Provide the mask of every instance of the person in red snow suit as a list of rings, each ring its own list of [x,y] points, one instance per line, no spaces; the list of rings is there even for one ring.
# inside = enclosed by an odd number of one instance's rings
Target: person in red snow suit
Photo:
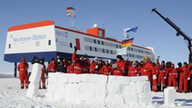
[[[128,71],[132,64],[131,61],[130,62],[128,56],[127,59],[125,61],[125,66],[126,64],[125,69],[125,76],[128,76]]]
[[[28,87],[29,80],[28,75],[28,70],[27,72],[28,68],[28,64],[26,62],[25,58],[22,58],[21,60],[21,64],[20,62],[18,66],[17,67],[17,68],[19,72],[20,83],[21,85],[21,89],[24,89],[24,84],[27,90]]]
[[[132,66],[129,68],[128,72],[128,76],[132,76],[131,77],[135,76],[139,76],[138,71],[139,73],[139,70],[137,66],[137,63],[136,62],[132,62]]]
[[[192,92],[192,63],[191,61],[188,67],[189,67],[190,74],[190,78],[188,86],[189,86],[189,91]]]
[[[39,89],[41,89],[41,80],[42,82],[42,88],[45,89],[46,89],[46,84],[45,77],[45,73],[47,73],[45,64],[44,63],[44,58],[43,58],[39,60],[39,62],[42,66],[43,65],[41,77],[39,84]]]
[[[179,88],[179,92],[182,92],[182,89],[184,85],[184,92],[186,93],[188,90],[188,82],[190,79],[189,69],[187,64],[188,63],[184,62],[184,66],[177,69],[180,70],[180,81]]]
[[[64,61],[64,64],[67,68],[67,73],[73,73],[73,66],[72,59],[65,60],[67,59],[65,57],[63,61]]]
[[[168,81],[168,85],[169,87],[173,85],[177,91],[176,82],[177,84],[178,73],[174,66],[174,65],[172,62],[170,72],[167,74],[169,74]]]
[[[157,89],[157,80],[159,72],[159,70],[155,63],[153,63],[154,72],[151,74],[153,74],[152,77],[152,91],[155,91],[156,93]]]
[[[72,56],[73,66],[74,64],[74,69],[73,73],[78,74],[79,74],[83,73],[84,63],[84,56],[82,55],[79,56],[79,58],[76,58],[77,47],[75,45],[74,50],[75,50]]]
[[[111,67],[108,61],[105,61],[105,65],[103,65],[103,67],[101,69],[101,74],[106,75],[111,75]]]
[[[90,68],[89,70],[90,65],[90,61],[88,57],[87,57],[84,62],[83,74],[84,73],[90,73]],[[86,57],[86,55],[83,56]]]
[[[116,58],[117,58],[117,62],[115,62],[112,66],[112,67],[111,71],[113,75],[118,76],[124,76],[125,72],[125,64],[124,60],[121,55],[117,55]]]
[[[47,68],[48,72],[51,72],[56,73],[56,69],[55,60],[56,59],[52,58],[51,63],[50,62]]]
[[[162,61],[160,66],[159,67],[158,83],[158,89],[162,91],[163,90],[165,89],[165,80],[167,77],[168,70],[166,66],[165,65],[165,61]],[[159,65],[159,59],[157,59],[157,65]],[[161,88],[162,87],[164,88]]]
[[[90,68],[90,73],[93,74],[100,74],[101,64],[102,63],[98,63],[98,59],[99,58],[95,57],[93,62],[91,63]]]
[[[144,63],[142,67],[139,72],[141,75],[142,76],[148,76],[148,80],[152,85],[152,73],[154,73],[154,69],[152,64],[150,62],[149,57],[145,55],[143,58]]]

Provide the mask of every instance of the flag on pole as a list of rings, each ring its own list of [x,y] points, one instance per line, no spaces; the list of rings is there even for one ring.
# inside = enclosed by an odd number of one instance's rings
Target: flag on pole
[[[124,36],[125,38],[129,38],[130,32],[135,32],[135,34],[140,26],[139,24],[139,26],[132,28],[128,28],[124,29],[124,33],[125,31]]]
[[[132,39],[124,40],[122,41],[121,44],[122,47],[131,46],[133,42],[133,39],[135,38],[130,38]]]
[[[76,15],[74,14],[75,8],[72,7],[68,7],[66,10],[67,13],[65,14],[70,17],[76,18]]]
[[[68,7],[66,10],[66,12],[71,12],[75,11],[75,8],[71,7]]]

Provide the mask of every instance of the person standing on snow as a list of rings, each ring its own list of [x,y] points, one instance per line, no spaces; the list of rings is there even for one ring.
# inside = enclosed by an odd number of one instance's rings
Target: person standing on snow
[[[93,62],[91,63],[90,68],[90,73],[93,74],[100,74],[101,64],[102,63],[98,63],[98,59],[99,58],[95,57]]]
[[[106,75],[111,75],[111,67],[108,61],[105,61],[105,65],[103,65],[103,67],[101,69],[101,74]]]
[[[60,61],[58,66],[57,67],[56,72],[67,73],[66,67],[62,61]]]
[[[168,70],[166,66],[165,65],[165,61],[162,61],[160,66],[159,64],[159,59],[157,59],[157,65],[159,66],[159,70],[158,81],[158,89],[160,90],[164,90],[165,86],[165,80],[167,77]],[[164,86],[163,87],[163,88],[160,87]]]
[[[27,90],[28,86],[29,80],[28,74],[28,70],[27,72],[28,68],[28,62],[27,64],[25,58],[22,58],[21,60],[21,64],[20,62],[18,66],[17,67],[17,68],[19,72],[19,75],[21,87],[21,89],[24,89],[24,85],[25,86]]]
[[[45,73],[47,73],[45,64],[44,63],[44,56],[43,58],[39,60],[39,62],[42,66],[43,65],[41,77],[39,84],[39,89],[41,89],[41,80],[42,82],[42,88],[45,89],[46,89],[46,84],[45,77]]]
[[[189,87],[189,91],[192,92],[192,62],[190,62],[189,67],[188,65],[190,73],[190,77],[189,84],[188,83]]]
[[[118,76],[124,76],[125,72],[125,64],[124,60],[121,55],[117,55],[116,58],[117,58],[117,62],[115,62],[112,66],[112,67],[111,71],[113,75]]]
[[[143,58],[144,63],[142,67],[139,72],[141,75],[142,76],[148,76],[148,80],[152,85],[152,73],[154,73],[154,69],[153,66],[150,61],[148,56],[146,54]]]
[[[156,64],[154,62],[153,64],[154,72],[151,74],[153,74],[152,77],[152,91],[155,91],[156,93],[157,89],[157,80],[159,72],[159,70]]]
[[[185,61],[183,65],[185,66],[178,68],[178,69],[180,72],[180,81],[179,88],[179,92],[182,92],[182,89],[184,85],[184,91],[185,93],[188,92],[188,82],[190,79],[190,75],[188,66],[186,62]]]
[[[74,64],[74,69],[73,73],[78,74],[84,73],[83,72],[84,65],[83,67],[84,63],[84,56],[82,55],[79,56],[79,58],[76,58],[77,47],[75,45],[74,50],[75,50],[72,56],[73,66]]]
[[[48,72],[52,72],[55,73],[56,71],[55,59],[53,57],[50,64],[49,62],[49,64],[47,68]]]
[[[176,86],[178,75],[178,73],[174,66],[173,62],[171,65],[171,68],[169,70],[171,71],[167,74],[169,74],[168,83],[168,85],[169,87],[173,85],[177,91],[177,86]]]
[[[139,73],[139,67],[138,69],[137,64],[134,60],[134,62],[132,62],[132,66],[129,68],[128,72],[128,76],[132,76],[131,77],[135,76],[139,76],[138,71]]]

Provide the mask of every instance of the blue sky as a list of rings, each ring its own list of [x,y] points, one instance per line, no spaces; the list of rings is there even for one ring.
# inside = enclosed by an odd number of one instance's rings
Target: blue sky
[[[160,54],[161,58],[160,60],[171,61],[175,63],[180,62],[188,61],[188,56],[189,52],[186,44],[182,36],[176,37],[176,31],[155,13],[150,13],[151,9],[155,7],[161,12],[164,16],[169,18],[189,36],[192,37],[192,11],[191,0],[0,0],[0,34],[1,38],[0,43],[0,72],[12,72],[14,64],[3,61],[4,57],[5,43],[6,41],[7,29],[12,26],[46,20],[53,20],[57,26],[69,28],[70,26],[70,22],[69,18],[65,16],[65,9],[72,6],[76,8],[76,17],[74,25],[76,27],[81,27],[83,32],[86,32],[86,29],[91,27],[93,23],[97,23],[99,27],[103,28],[103,18],[105,13],[105,24],[106,36],[110,37],[114,37],[119,40],[125,39],[122,34],[123,33],[123,29],[136,26],[141,25],[139,31],[135,34],[130,34],[135,37],[133,44],[141,46],[147,46],[154,47],[156,57]]]

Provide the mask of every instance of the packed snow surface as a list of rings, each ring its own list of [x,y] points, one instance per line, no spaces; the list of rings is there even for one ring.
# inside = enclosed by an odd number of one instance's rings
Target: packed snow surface
[[[20,82],[18,77],[16,78],[13,77],[13,73],[2,73],[1,71],[0,76],[0,108],[117,108],[117,106],[113,106],[113,105],[108,106],[96,104],[82,104],[66,103],[65,101],[59,100],[55,101],[51,101],[47,100],[45,94],[48,92],[46,91],[48,90],[44,89],[39,90],[38,96],[35,98],[30,98],[26,97],[27,89],[20,89]],[[163,98],[163,92],[152,92],[152,99],[153,103],[151,105],[149,104],[131,104],[125,107],[126,106],[118,106],[118,108],[176,108],[174,107],[183,108],[192,108],[192,93],[176,93],[175,107],[164,105]]]

